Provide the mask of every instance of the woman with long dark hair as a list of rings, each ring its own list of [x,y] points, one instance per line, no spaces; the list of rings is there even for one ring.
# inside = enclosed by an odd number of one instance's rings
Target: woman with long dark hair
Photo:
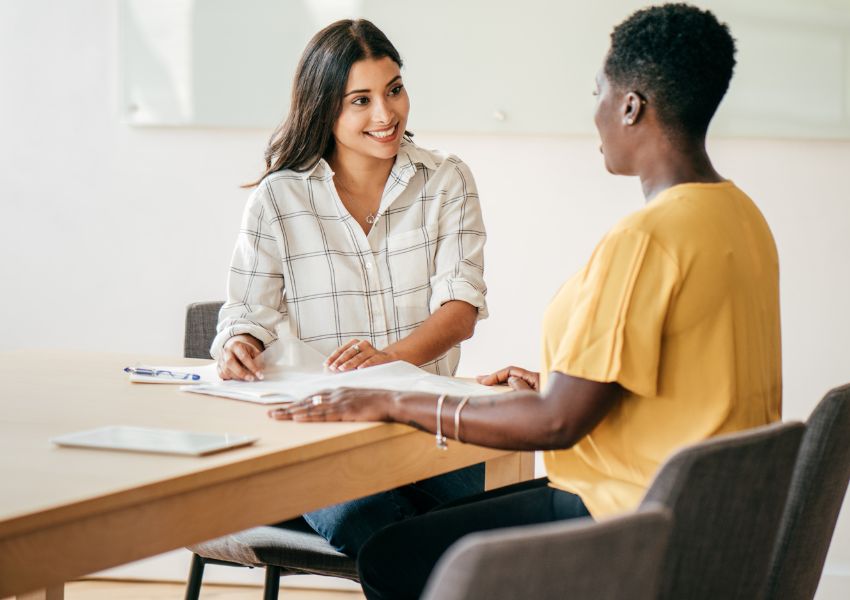
[[[436,561],[451,544],[470,532],[587,516],[600,518],[636,508],[659,465],[677,448],[712,436],[765,424],[780,419],[782,390],[777,250],[768,225],[752,199],[714,169],[704,146],[709,123],[726,91],[733,72],[735,44],[727,28],[710,13],[681,3],[640,10],[614,29],[609,50],[597,79],[596,123],[606,166],[610,173],[640,177],[646,206],[621,220],[599,243],[586,266],[562,286],[543,317],[542,372],[509,367],[481,379],[484,384],[510,383],[515,392],[474,399],[414,393],[343,389],[323,392],[318,400],[271,412],[274,418],[305,420],[382,420],[409,423],[471,443],[507,449],[544,450],[547,478],[462,500],[381,530],[366,543],[357,559],[361,582],[368,598],[418,598]]]
[[[384,34],[368,20],[342,20],[328,26],[311,39],[296,70],[289,116],[273,135],[265,155],[266,168],[248,202],[230,268],[227,301],[221,310],[217,334],[211,350],[223,379],[255,380],[264,377],[258,355],[284,330],[327,356],[326,365],[332,371],[349,371],[400,359],[441,375],[453,375],[459,360],[459,342],[472,336],[477,320],[486,317],[483,253],[485,234],[475,183],[466,165],[456,157],[417,147],[406,130],[410,103],[401,75],[402,58]],[[483,490],[483,464],[402,488],[304,515],[308,522],[340,550],[354,556],[363,542],[377,529],[442,502]]]

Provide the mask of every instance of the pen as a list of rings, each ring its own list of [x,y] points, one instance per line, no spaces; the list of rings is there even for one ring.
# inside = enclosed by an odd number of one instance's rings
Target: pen
[[[167,370],[158,370],[141,367],[125,367],[123,372],[139,375],[153,377],[162,377],[179,380],[185,380],[196,381],[201,379],[200,375],[192,373],[187,373],[175,372]]]

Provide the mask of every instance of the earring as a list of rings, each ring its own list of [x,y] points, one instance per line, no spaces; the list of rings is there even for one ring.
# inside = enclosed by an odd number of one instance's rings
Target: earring
[[[634,119],[632,118],[627,118],[622,122],[627,125],[633,125],[634,123]]]

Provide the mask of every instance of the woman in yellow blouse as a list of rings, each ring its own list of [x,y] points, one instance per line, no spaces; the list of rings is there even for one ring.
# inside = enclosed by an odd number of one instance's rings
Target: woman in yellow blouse
[[[647,205],[616,224],[597,246],[586,266],[562,286],[544,315],[541,374],[511,366],[482,379],[483,384],[510,383],[513,393],[472,399],[385,391],[331,390],[286,410],[273,411],[274,418],[305,420],[380,420],[400,422],[475,444],[517,450],[545,450],[546,479],[484,494],[389,527],[369,539],[357,559],[367,598],[417,598],[438,558],[453,542],[470,532],[584,516],[603,517],[636,508],[659,464],[677,448],[722,433],[761,425],[780,419],[781,379],[778,260],[774,241],[765,220],[750,198],[714,169],[704,147],[708,125],[729,84],[734,66],[735,44],[727,28],[709,12],[679,3],[640,10],[616,28],[597,82],[596,124],[607,169],[614,174],[639,176]]]

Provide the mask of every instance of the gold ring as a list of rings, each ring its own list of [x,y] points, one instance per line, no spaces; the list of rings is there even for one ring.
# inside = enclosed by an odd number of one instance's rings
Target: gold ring
[[[323,400],[322,401],[322,396],[317,394],[317,395],[312,396],[311,399],[312,405],[316,406],[321,404]]]

